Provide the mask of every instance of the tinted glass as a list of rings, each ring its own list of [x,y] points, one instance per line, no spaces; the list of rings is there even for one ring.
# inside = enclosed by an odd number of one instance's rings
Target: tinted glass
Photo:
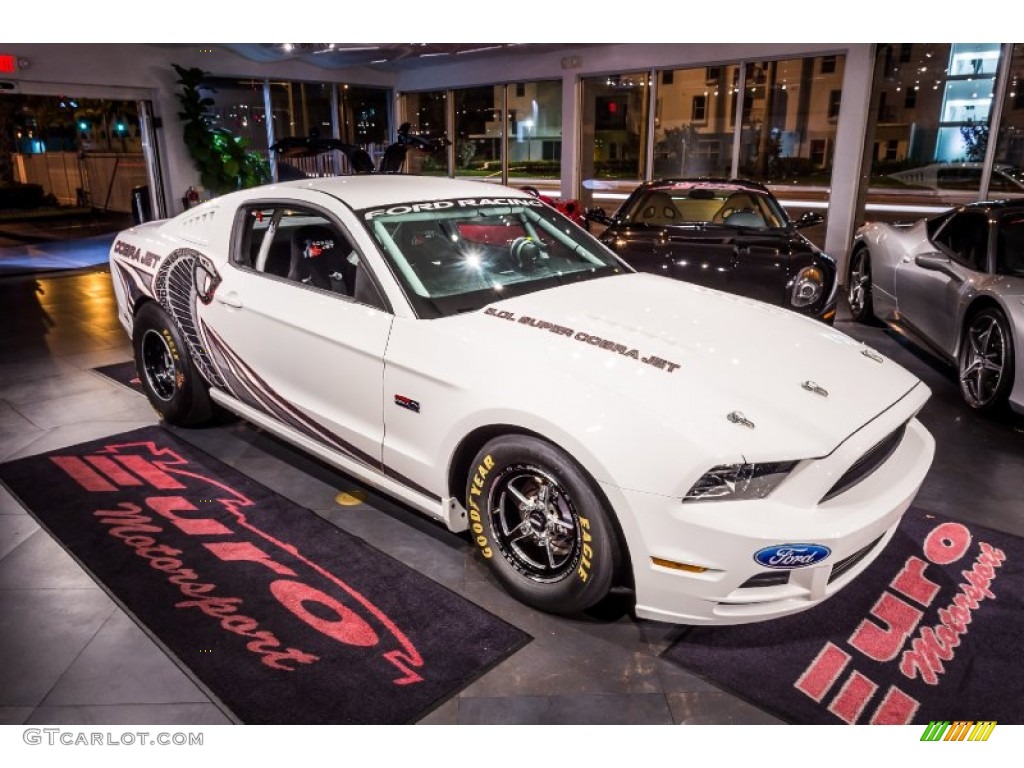
[[[1024,277],[1024,212],[1005,215],[1001,221],[997,243],[997,250],[996,271],[1000,274]]]
[[[988,240],[988,217],[982,213],[966,211],[953,216],[935,238],[935,242],[941,246],[946,253],[969,268],[979,271],[986,271]]]

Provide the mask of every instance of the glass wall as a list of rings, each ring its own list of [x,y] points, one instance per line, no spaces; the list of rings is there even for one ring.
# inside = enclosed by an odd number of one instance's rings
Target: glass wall
[[[650,84],[649,74],[641,72],[608,75],[583,79],[580,130],[580,175],[583,188],[580,196],[588,204],[594,190],[608,188],[617,189],[634,185],[645,178]]]
[[[1001,45],[993,43],[950,44],[946,43],[879,44],[874,91],[873,137],[870,147],[871,196],[897,196],[906,203],[925,202],[933,206],[950,206],[977,199],[981,184],[982,165],[986,149]]]
[[[743,118],[739,164],[739,176],[772,184],[827,186],[831,183],[832,162],[845,63],[843,56],[831,55],[805,58],[748,63],[745,68],[743,83]],[[734,88],[734,112],[739,88],[738,82]]]
[[[989,197],[1024,197],[1024,125],[1024,44],[1014,44],[1007,79],[1003,89],[1003,109],[995,146],[994,164],[989,189]]]
[[[556,196],[560,194],[562,135],[562,82],[558,80],[503,84],[435,92],[409,92],[402,95],[403,112],[413,132],[433,138],[454,137],[452,175],[517,185],[529,185]],[[409,152],[405,172],[447,174],[445,155],[426,156],[418,152]],[[445,107],[449,97],[453,105],[454,124],[446,131]]]
[[[508,174],[508,183],[515,185],[530,185],[556,193],[560,187],[562,139],[562,84],[560,80],[510,84],[506,88],[508,130],[506,135]]]
[[[404,94],[403,99],[405,121],[409,123],[411,134],[433,139],[439,139],[447,137],[447,99],[448,95],[446,91],[431,91]],[[428,155],[421,152],[411,151],[407,153],[406,172],[427,175],[448,175],[446,155]]]
[[[243,138],[251,149],[268,154],[266,115],[263,80],[215,78],[209,80],[210,90],[204,89],[203,95],[213,99],[214,103],[210,110],[212,114],[212,127],[226,128],[235,136]]]
[[[734,96],[733,82],[737,80],[738,65],[659,71],[655,113],[653,178],[705,176],[728,177],[731,173],[734,124],[731,113]]]
[[[502,141],[504,136],[503,123],[503,86],[493,85],[453,91],[454,107],[455,164],[454,175],[459,176],[471,176],[500,181],[502,176]]]
[[[270,81],[271,107],[275,140],[291,137],[307,137],[313,134],[330,138],[333,134],[331,92],[333,85],[322,83],[313,83],[286,81]]]

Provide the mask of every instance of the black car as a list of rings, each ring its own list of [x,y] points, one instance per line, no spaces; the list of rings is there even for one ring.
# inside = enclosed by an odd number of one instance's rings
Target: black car
[[[743,180],[698,178],[650,181],[639,186],[610,218],[600,209],[588,211],[587,219],[608,226],[599,238],[636,270],[660,274],[778,305],[831,324],[835,318],[837,271],[836,262],[796,230],[822,222],[822,215],[811,212],[792,222],[781,205],[764,185]]]

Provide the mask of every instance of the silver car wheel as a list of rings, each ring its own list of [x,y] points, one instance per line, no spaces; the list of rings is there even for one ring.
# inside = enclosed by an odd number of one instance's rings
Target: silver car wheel
[[[859,319],[865,312],[871,280],[868,256],[866,249],[861,249],[856,252],[848,286],[847,297],[851,312],[854,317]]]
[[[961,352],[960,385],[963,397],[972,407],[981,409],[989,407],[1000,397],[1007,358],[1007,339],[1000,318],[992,312],[982,312],[972,319],[965,332],[964,347]]]

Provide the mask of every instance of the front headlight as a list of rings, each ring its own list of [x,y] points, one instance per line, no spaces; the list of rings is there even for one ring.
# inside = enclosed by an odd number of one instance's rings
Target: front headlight
[[[768,463],[720,465],[712,468],[694,484],[684,497],[682,501],[735,500],[761,499],[770,494],[782,481],[796,465],[797,461]]]
[[[801,269],[794,281],[791,302],[794,307],[802,308],[813,305],[819,301],[824,291],[824,273],[818,266],[809,266]]]

